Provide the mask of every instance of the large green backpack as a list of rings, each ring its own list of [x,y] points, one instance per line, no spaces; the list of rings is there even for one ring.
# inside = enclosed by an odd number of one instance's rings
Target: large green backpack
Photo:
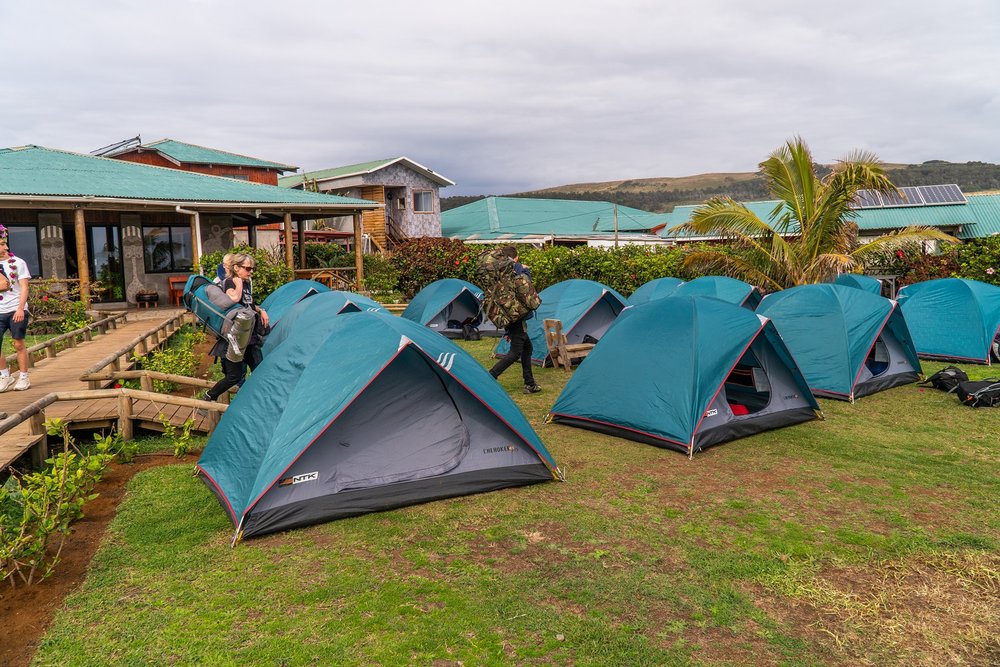
[[[483,290],[483,308],[486,315],[498,328],[506,327],[527,315],[538,307],[541,301],[528,276],[515,274],[514,261],[504,253],[501,246],[484,251],[477,259],[476,277],[478,286]]]

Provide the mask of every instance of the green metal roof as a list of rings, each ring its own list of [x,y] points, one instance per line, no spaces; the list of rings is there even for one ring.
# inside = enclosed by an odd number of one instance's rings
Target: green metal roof
[[[285,176],[279,178],[279,187],[296,188],[307,180],[324,181],[372,173],[396,163],[402,163],[443,186],[454,185],[454,182],[406,157],[396,157],[367,162]]]
[[[611,202],[504,197],[489,197],[441,213],[442,236],[472,240],[485,240],[547,236],[570,237],[589,237],[613,233],[615,226],[615,205]],[[665,222],[666,216],[619,205],[617,209],[619,233],[645,232]]]
[[[0,198],[23,197],[86,197],[177,202],[272,204],[312,206],[375,208],[379,204],[367,200],[333,196],[165,168],[29,145],[24,147],[0,149]]]
[[[264,160],[168,139],[164,139],[142,145],[138,148],[155,150],[180,163],[224,165],[251,167],[274,169],[280,171],[295,171],[297,167]]]
[[[895,207],[858,209],[853,220],[861,231],[887,231],[916,225],[934,227],[961,227],[958,237],[964,239],[983,237],[1000,232],[1000,195],[966,195],[968,204]],[[688,221],[696,205],[677,206],[668,216],[667,226],[660,235],[666,238],[691,238],[696,236],[690,233],[680,234],[669,231],[673,227]],[[769,221],[770,215],[778,200],[743,203],[754,213],[765,222]]]
[[[974,224],[963,228],[962,232],[958,236],[963,239],[980,238],[1000,234],[1000,194],[986,194],[982,195],[966,195],[968,202],[967,206],[972,210],[976,220]]]

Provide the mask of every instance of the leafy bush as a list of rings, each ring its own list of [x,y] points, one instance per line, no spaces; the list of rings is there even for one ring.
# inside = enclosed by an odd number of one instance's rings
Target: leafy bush
[[[627,296],[644,283],[655,278],[672,276],[687,279],[694,277],[681,268],[684,252],[677,248],[628,245],[617,248],[598,248],[579,246],[574,248],[560,247],[551,247],[540,249],[529,247],[518,249],[521,262],[530,267],[534,284],[539,290],[561,281],[574,278],[593,280],[609,286]]]
[[[114,457],[115,437],[95,437],[94,451],[83,451],[77,448],[65,423],[60,420],[50,420],[45,424],[49,434],[62,437],[67,446],[64,451],[47,460],[48,467],[42,471],[11,477],[0,490],[0,582],[9,581],[12,586],[19,582],[29,585],[50,575],[60,559],[61,549],[72,522],[82,517],[84,504],[98,496],[91,492]],[[51,538],[58,534],[61,541],[53,554],[49,548]]]
[[[399,294],[398,285],[400,274],[392,260],[384,258],[378,255],[365,255],[363,259],[364,279],[365,287],[373,296],[383,300],[388,300],[395,297]]]
[[[397,287],[409,299],[424,287],[434,281],[445,278],[459,278],[470,280],[474,278],[475,258],[479,250],[473,250],[460,240],[441,238],[417,238],[402,243],[393,251],[392,262],[399,274]]]
[[[156,350],[143,357],[135,357],[136,364],[145,370],[178,375],[193,376],[198,367],[199,359],[193,354],[193,347],[203,341],[205,334],[186,325],[172,336],[167,347],[161,350]],[[171,393],[177,389],[177,384],[161,380],[153,380],[153,390],[159,393]]]
[[[92,322],[92,318],[88,315],[85,304],[80,301],[72,301],[59,323],[59,328],[64,334],[84,327]]]
[[[252,280],[254,301],[259,304],[277,288],[293,279],[293,273],[285,263],[283,252],[252,248],[247,245],[239,245],[229,250],[219,251],[205,254],[201,259],[200,267],[196,267],[202,274],[214,279],[215,269],[222,261],[225,254],[230,253],[244,253],[253,257],[256,265]]]
[[[996,285],[1000,285],[1000,235],[971,241],[958,247],[956,253],[956,259],[958,266],[956,274],[960,277],[982,281]]]
[[[54,278],[48,279],[33,279],[30,284],[28,306],[32,318],[31,333],[61,333],[70,331],[83,326],[91,321],[80,298],[78,284]]]

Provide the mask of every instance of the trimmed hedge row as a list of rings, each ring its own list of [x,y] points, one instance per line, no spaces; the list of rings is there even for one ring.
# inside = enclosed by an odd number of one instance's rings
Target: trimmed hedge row
[[[682,268],[685,253],[705,246],[699,244],[685,247],[624,246],[617,248],[519,246],[520,261],[531,268],[533,280],[538,290],[570,278],[589,279],[607,285],[627,296],[644,283],[656,278],[670,276],[690,280],[701,275]],[[387,299],[402,294],[407,300],[429,283],[446,278],[458,278],[475,283],[476,258],[488,246],[467,244],[459,240],[440,238],[418,238],[399,244],[390,259],[371,254],[364,258],[365,280],[368,290],[377,298]],[[948,276],[963,277],[1000,285],[1000,236],[971,241],[940,254],[926,255],[917,248],[908,252],[899,251],[891,265],[879,268],[899,276],[899,285]],[[292,278],[281,257],[241,246],[238,250],[255,255],[259,267],[255,275],[255,298],[260,301],[275,288]],[[211,267],[221,260],[222,252],[206,256],[205,263]]]

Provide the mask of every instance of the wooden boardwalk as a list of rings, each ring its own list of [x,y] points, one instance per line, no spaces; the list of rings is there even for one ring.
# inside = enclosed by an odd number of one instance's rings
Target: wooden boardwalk
[[[95,388],[98,383],[81,380],[82,376],[137,339],[143,339],[135,348],[139,354],[166,342],[166,326],[185,311],[180,309],[164,308],[129,313],[126,321],[105,333],[61,351],[54,357],[37,360],[29,370],[30,388],[23,391],[8,391],[0,394],[0,413],[9,413],[8,422],[19,414],[46,400],[50,395],[84,391]],[[116,398],[91,399],[49,402],[44,409],[45,418],[60,417],[73,423],[75,428],[101,428],[117,425],[123,404]],[[205,432],[218,420],[199,414],[194,407],[162,404],[157,401],[134,398],[129,405],[134,425],[163,431],[158,415],[163,415],[179,426],[192,416],[195,420],[194,430]],[[38,419],[36,415],[0,434],[0,469],[31,451],[37,459],[45,454],[44,446],[33,452],[40,439]],[[132,364],[127,355],[115,357],[109,369],[124,370]],[[0,426],[6,421],[0,417]]]

